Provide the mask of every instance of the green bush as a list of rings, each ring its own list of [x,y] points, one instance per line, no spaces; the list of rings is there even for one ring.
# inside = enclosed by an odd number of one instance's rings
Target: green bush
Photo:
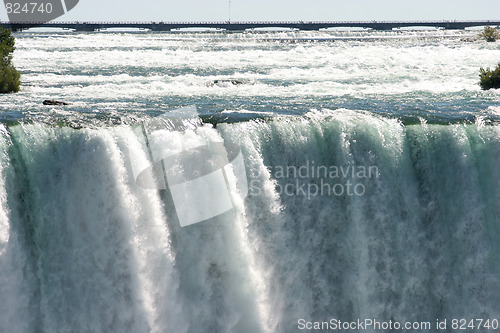
[[[483,90],[487,90],[493,88],[497,89],[500,88],[500,62],[494,70],[489,68],[485,69],[484,68],[480,68],[480,85]]]
[[[479,35],[479,37],[484,39],[488,42],[494,42],[498,39],[500,38],[500,34],[497,29],[494,28],[489,26],[486,26],[483,31]]]
[[[15,49],[15,40],[12,34],[10,29],[4,29],[0,28],[0,93],[4,93],[15,92],[19,91],[20,87],[20,74],[15,68],[12,63],[12,59],[13,53]]]
[[[6,66],[2,64],[0,67],[0,93],[16,92],[20,90],[20,73],[11,65]]]

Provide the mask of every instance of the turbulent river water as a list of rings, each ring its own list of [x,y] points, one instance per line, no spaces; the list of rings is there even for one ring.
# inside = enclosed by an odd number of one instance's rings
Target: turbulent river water
[[[400,331],[396,324],[421,324],[411,332],[455,332],[462,319],[482,332],[495,331],[500,319],[500,93],[480,90],[478,82],[479,67],[494,66],[500,59],[500,44],[476,40],[474,31],[312,32],[262,32],[82,33],[33,31],[16,34],[15,66],[23,73],[21,93],[0,96],[0,332],[301,332],[320,324],[333,331],[341,322],[378,321],[380,326],[365,326],[363,332],[381,332]],[[72,103],[66,106],[41,105],[46,98]],[[447,320],[445,330],[435,326]]]

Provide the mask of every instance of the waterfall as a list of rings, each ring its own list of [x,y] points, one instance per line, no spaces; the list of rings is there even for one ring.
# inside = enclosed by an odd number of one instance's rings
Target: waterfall
[[[166,126],[144,141],[133,126],[95,127],[76,129],[35,123],[2,125],[0,144],[0,331],[14,332],[285,332],[299,331],[298,321],[354,320],[369,318],[402,322],[462,318],[499,319],[500,313],[499,281],[500,127],[479,123],[433,124],[409,124],[364,112],[322,110],[299,116],[277,116],[273,119],[211,125],[193,123],[179,130]],[[230,210],[182,228],[175,195],[169,187],[145,188],[138,183],[135,162],[151,160],[149,146],[162,139],[164,157],[212,142],[230,143],[240,148],[248,192],[243,196],[237,196],[240,173],[233,164],[223,173],[232,197]],[[223,199],[220,190],[210,192],[212,203]],[[189,172],[195,175],[196,165]]]

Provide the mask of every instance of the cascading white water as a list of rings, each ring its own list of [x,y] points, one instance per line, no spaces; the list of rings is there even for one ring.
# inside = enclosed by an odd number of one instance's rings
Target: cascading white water
[[[13,332],[298,332],[298,320],[325,321],[335,317],[343,321],[369,318],[398,321],[432,321],[448,318],[499,318],[499,193],[500,131],[496,125],[472,124],[431,125],[426,124],[404,125],[399,121],[367,113],[342,110],[322,110],[299,117],[284,117],[268,120],[191,127],[180,132],[166,128],[159,134],[174,147],[182,147],[186,137],[229,141],[240,145],[247,169],[249,197],[234,200],[234,210],[204,222],[181,228],[167,191],[144,189],[136,184],[129,156],[148,157],[132,128],[125,126],[75,129],[37,124],[12,125],[3,129],[0,168],[0,331]],[[237,180],[229,174],[228,180],[232,185]]]
[[[497,289],[499,285],[498,244],[498,187],[499,131],[497,126],[471,125],[402,125],[398,120],[388,120],[365,113],[346,111],[311,113],[306,120],[285,119],[268,123],[246,123],[218,126],[228,137],[241,143],[254,175],[254,194],[245,202],[249,223],[248,231],[269,286],[272,316],[270,323],[273,332],[292,332],[297,330],[297,320],[325,321],[335,317],[344,321],[371,318],[403,322],[459,318],[497,318],[499,314]],[[360,195],[317,193],[318,186],[344,184],[348,181],[363,185],[364,193]],[[328,166],[329,170],[376,167],[377,175],[362,173],[312,175],[319,166]],[[306,172],[283,176],[282,167],[302,166]],[[286,193],[287,184],[296,187]],[[277,214],[276,207],[284,207]]]

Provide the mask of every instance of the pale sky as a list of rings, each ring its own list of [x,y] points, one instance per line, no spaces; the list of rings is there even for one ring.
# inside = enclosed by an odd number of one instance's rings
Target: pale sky
[[[231,12],[231,21],[292,20],[301,20],[305,21],[318,20],[331,21],[354,20],[493,20],[500,20],[500,0],[485,0],[481,1],[463,0],[231,0],[231,7],[228,0],[81,0],[73,10],[56,20],[59,21],[227,21]],[[4,8],[0,16],[3,22],[8,19]]]

